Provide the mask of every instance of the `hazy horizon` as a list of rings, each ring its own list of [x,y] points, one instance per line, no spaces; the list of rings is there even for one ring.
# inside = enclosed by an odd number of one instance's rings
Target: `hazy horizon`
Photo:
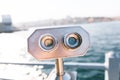
[[[12,17],[13,22],[22,22],[39,20],[52,19],[59,19],[64,18],[68,16],[75,17],[111,17],[120,16],[120,4],[119,6],[120,0],[88,0],[18,0],[0,0],[0,15],[10,14]]]

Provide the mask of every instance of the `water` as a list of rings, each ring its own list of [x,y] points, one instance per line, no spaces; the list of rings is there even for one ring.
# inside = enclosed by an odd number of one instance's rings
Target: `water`
[[[83,25],[85,29],[89,32],[91,40],[91,46],[86,56],[84,57],[88,57],[88,55],[90,59],[86,62],[104,62],[104,53],[111,51],[113,51],[117,53],[119,53],[120,49],[120,22],[111,22],[107,23],[103,22],[105,23],[99,23],[87,25]],[[84,60],[86,61],[85,58]]]
[[[91,46],[89,50],[88,51],[85,56],[81,57],[72,58],[64,59],[67,62],[96,62],[103,63],[104,61],[105,53],[110,51],[114,51],[116,53],[120,53],[120,21],[115,21],[117,22],[105,22],[101,23],[83,24],[81,25],[83,28],[89,32],[91,41]],[[18,32],[14,34],[0,34],[0,44],[3,46],[0,46],[0,61],[16,61],[25,62],[23,61],[27,58],[30,61],[36,60],[32,57],[28,57],[28,54],[26,49],[27,46],[26,37],[29,37],[25,35],[27,33],[25,32]],[[104,80],[104,71],[100,70],[91,70],[75,69],[78,73],[78,75],[77,80]],[[72,70],[70,69],[66,69],[70,71]],[[19,38],[21,37],[25,39],[23,39]],[[18,52],[18,51],[22,51],[23,52]],[[8,37],[9,39],[9,40],[7,39]],[[4,54],[1,53],[5,52],[4,53]],[[4,41],[5,43],[2,42]],[[23,57],[18,57],[21,56]],[[16,37],[17,35],[17,39]],[[5,53],[6,51],[6,55]],[[11,36],[13,37],[10,37]],[[8,54],[9,53],[11,54]],[[17,53],[19,54],[16,54]]]
[[[84,57],[73,58],[72,61],[83,62],[96,62],[103,63],[104,61],[105,53],[110,51],[114,51],[116,53],[120,53],[119,50],[120,52],[120,23],[119,21],[117,22],[111,22],[107,23],[105,22],[101,23],[97,23],[86,25],[82,25],[84,29],[85,29],[89,32],[91,40],[91,46],[87,53]],[[76,69],[78,73],[78,80],[104,80],[104,71],[98,70],[91,70],[87,69],[89,70]],[[72,59],[66,59],[69,61]]]

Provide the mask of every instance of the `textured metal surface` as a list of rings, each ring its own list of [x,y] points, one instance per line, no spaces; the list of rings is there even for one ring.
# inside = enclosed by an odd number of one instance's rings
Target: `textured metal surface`
[[[36,29],[31,35],[28,39],[28,52],[37,59],[39,60],[54,59],[58,58],[73,57],[86,55],[85,54],[90,45],[90,43],[89,34],[83,29],[79,26],[72,26],[68,27],[64,26],[66,27],[52,28],[44,28]],[[63,41],[63,37],[64,39],[65,35],[70,34],[72,33],[77,33],[81,36],[82,40],[82,42],[80,46],[74,49],[70,49],[65,46]],[[46,34],[50,34],[54,37],[55,37],[56,42],[57,42],[55,47],[53,47],[55,48],[47,51],[46,49],[46,51],[41,48],[39,43],[41,35],[42,36]]]

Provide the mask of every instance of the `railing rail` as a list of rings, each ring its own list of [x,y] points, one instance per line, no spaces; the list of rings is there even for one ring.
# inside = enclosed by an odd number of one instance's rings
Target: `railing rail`
[[[67,62],[63,64],[66,66],[63,66],[68,68],[71,67],[75,68],[88,69],[94,69],[105,70],[106,69],[107,70],[104,64],[102,63],[85,63],[71,62]],[[21,65],[26,65],[30,66],[37,65],[39,66],[40,65],[44,66],[44,68],[49,68],[54,67],[55,63],[53,62],[47,62],[33,63],[27,62],[23,63],[19,62],[20,63],[16,62],[0,62],[0,64],[8,64]]]
[[[119,80],[120,74],[119,75],[120,69],[120,58],[117,54],[113,52],[108,52],[110,53],[106,53],[105,56],[105,62],[103,63],[83,63],[73,62],[75,63],[71,62],[68,62],[64,63],[65,67],[69,68],[67,67],[69,67],[85,69],[94,69],[105,70],[105,80]],[[55,63],[53,62],[46,62],[34,63],[26,62],[22,63],[18,62],[20,63],[12,62],[0,62],[0,64],[7,64],[22,65],[26,65],[31,66],[36,65],[40,66],[41,65],[45,67],[43,68],[47,68],[54,67]]]

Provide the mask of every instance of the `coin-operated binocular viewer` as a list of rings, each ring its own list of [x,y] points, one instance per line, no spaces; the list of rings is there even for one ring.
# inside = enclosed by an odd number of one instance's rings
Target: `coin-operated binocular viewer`
[[[56,76],[57,76],[55,80],[67,80],[67,77],[64,76],[64,72],[65,74],[63,67],[63,62],[62,58],[75,57],[80,56],[84,56],[87,51],[87,50],[89,47],[90,43],[89,34],[83,29],[79,26],[61,26],[63,27],[51,28],[40,28],[35,30],[28,39],[28,52],[38,60],[43,60],[56,59]],[[53,78],[52,80],[54,80]]]

